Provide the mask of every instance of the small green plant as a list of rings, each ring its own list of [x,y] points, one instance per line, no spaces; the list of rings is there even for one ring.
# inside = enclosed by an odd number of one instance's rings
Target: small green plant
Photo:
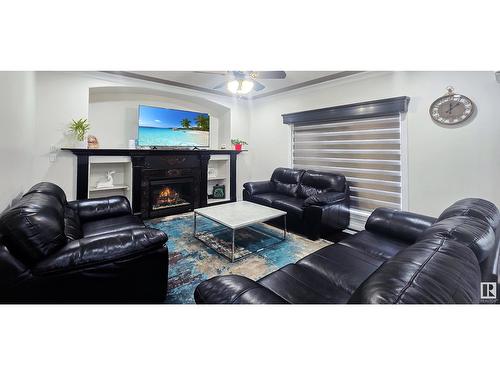
[[[243,145],[248,145],[248,143],[242,140],[236,139],[232,139],[231,142],[234,145],[240,144]]]
[[[77,121],[73,119],[71,124],[70,125],[69,129],[75,136],[78,141],[84,141],[85,137],[85,135],[90,128],[90,124],[86,121],[88,120],[86,119],[81,118]]]

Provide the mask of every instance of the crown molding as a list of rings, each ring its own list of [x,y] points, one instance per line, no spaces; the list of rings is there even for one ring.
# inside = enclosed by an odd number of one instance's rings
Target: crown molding
[[[293,85],[265,93],[247,97],[245,96],[232,95],[228,93],[219,90],[209,89],[199,86],[184,83],[145,75],[126,71],[102,71],[102,73],[112,74],[118,76],[137,79],[161,84],[165,85],[178,87],[212,94],[220,96],[248,100],[254,100],[275,95],[302,88],[346,77],[360,73],[363,71],[343,71]]]

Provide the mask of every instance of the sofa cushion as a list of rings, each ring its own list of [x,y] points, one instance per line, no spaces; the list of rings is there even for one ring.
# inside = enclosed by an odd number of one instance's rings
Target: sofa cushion
[[[290,197],[286,196],[283,196],[272,202],[272,207],[280,210],[285,211],[290,214],[294,215],[300,218],[303,216],[303,208],[304,200],[299,198]]]
[[[271,180],[275,185],[275,192],[293,197],[296,197],[300,179],[305,171],[302,170],[298,170],[286,168],[276,168],[271,176]]]
[[[289,303],[300,304],[311,303],[345,303],[348,301],[350,294],[340,287],[334,284],[329,283],[322,275],[309,268],[294,264],[290,264],[266,276],[257,282],[264,286],[282,298]]]
[[[308,170],[303,173],[297,192],[298,196],[302,198],[307,198],[314,195],[329,191],[338,192],[344,192],[346,181],[345,176],[331,173],[312,171],[313,170]]]
[[[271,206],[274,201],[278,199],[280,199],[284,197],[284,195],[276,193],[263,193],[265,194],[260,194],[254,195],[250,197],[250,200],[255,203],[260,204],[267,206]]]
[[[5,212],[0,217],[0,233],[2,236],[2,240],[9,249],[11,253],[25,264],[31,266],[66,244],[67,240],[64,230],[64,208],[59,199],[53,195],[38,193],[33,192],[22,197],[17,204]]]
[[[384,259],[375,257],[367,253],[339,243],[328,246],[313,253],[300,260],[297,265],[307,268],[321,276],[326,282],[325,286],[329,288],[340,288],[350,295],[355,291],[358,286],[384,262]]]
[[[126,215],[128,216],[123,216],[87,222],[82,225],[83,236],[86,237],[94,236],[98,235],[109,234],[126,230],[144,228],[143,222],[138,216],[130,215]]]
[[[368,231],[362,231],[354,235],[348,237],[340,242],[340,244],[350,247],[371,256],[384,261],[392,257],[404,248],[408,247],[411,243],[394,238],[372,233]]]
[[[474,255],[467,247],[456,241],[444,238],[434,238],[422,240],[402,251],[386,262],[361,285],[352,296],[350,302],[357,303],[475,303],[479,302],[480,272],[477,260]]]

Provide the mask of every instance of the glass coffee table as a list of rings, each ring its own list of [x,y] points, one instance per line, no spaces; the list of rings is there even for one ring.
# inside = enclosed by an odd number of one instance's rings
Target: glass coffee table
[[[246,253],[246,254],[235,259],[235,241],[236,231],[243,228],[261,233],[270,236],[270,233],[263,233],[251,225],[262,223],[269,220],[283,217],[283,234],[278,238],[280,242],[285,240],[287,235],[286,222],[286,212],[276,209],[246,201],[238,201],[238,202],[223,204],[209,207],[199,208],[194,210],[193,236],[215,251],[219,254],[227,258],[232,262],[257,253],[277,243],[272,244]],[[227,228],[231,231],[231,239],[222,243],[218,242],[217,246],[213,246],[216,241],[207,241],[206,236],[201,236],[197,231],[197,218],[198,214]]]

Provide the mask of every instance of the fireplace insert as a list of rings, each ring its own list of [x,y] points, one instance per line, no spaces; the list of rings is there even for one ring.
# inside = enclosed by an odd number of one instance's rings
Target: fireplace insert
[[[176,179],[162,180],[154,180],[150,181],[149,217],[157,217],[189,211],[193,209],[193,178],[174,178]]]

